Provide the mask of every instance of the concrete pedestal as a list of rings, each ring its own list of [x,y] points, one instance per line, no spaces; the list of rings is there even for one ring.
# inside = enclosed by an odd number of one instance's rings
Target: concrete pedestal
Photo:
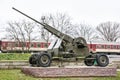
[[[48,68],[42,67],[24,67],[20,70],[27,75],[29,75],[35,77],[87,77],[102,76],[116,76],[117,73],[116,68],[110,67],[88,67],[84,66],[86,67],[80,66],[68,66],[63,68],[55,67],[46,67]]]

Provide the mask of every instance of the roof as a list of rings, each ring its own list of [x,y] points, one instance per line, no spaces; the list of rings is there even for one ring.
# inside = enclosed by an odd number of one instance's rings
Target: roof
[[[115,42],[103,41],[87,41],[88,44],[105,44],[112,45],[110,44],[115,45],[120,45],[120,42]]]

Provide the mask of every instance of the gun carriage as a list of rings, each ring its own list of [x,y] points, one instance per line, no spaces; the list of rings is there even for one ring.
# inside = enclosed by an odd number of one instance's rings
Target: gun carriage
[[[48,48],[47,52],[43,52],[39,54],[38,53],[31,55],[30,59],[29,57],[29,62],[31,65],[35,65],[42,67],[46,67],[50,66],[52,61],[54,57],[58,57],[58,60],[61,61],[64,59],[68,60],[69,58],[69,62],[73,57],[76,62],[80,56],[85,57],[84,59],[84,63],[88,66],[91,66],[96,64],[96,62],[98,66],[104,67],[108,65],[109,64],[109,60],[107,56],[104,54],[93,54],[89,52],[89,48],[88,48],[86,40],[82,37],[74,38],[70,37],[70,36],[63,33],[54,28],[49,25],[45,23],[42,23],[29,16],[24,13],[20,11],[15,8],[12,8],[16,11],[27,17],[41,25],[47,30],[51,33],[58,37],[60,39],[57,39],[52,42],[51,43],[49,47]]]

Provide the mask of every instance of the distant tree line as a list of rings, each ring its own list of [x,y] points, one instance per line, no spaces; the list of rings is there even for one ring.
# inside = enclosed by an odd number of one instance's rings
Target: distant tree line
[[[91,41],[92,40],[99,40],[97,39],[104,41],[112,41],[110,42],[115,41],[113,42],[119,41],[120,37],[120,24],[115,22],[110,22],[110,21],[102,23],[101,23],[97,26],[92,26],[88,24],[72,24],[72,21],[70,16],[66,14],[58,13],[56,14],[50,14],[41,16],[40,20],[38,20],[42,23],[46,23],[50,25],[56,29],[57,29],[62,32],[73,37],[83,37],[87,40]],[[23,44],[24,46],[24,42],[27,41],[31,42],[31,41],[39,39],[44,39],[44,41],[49,42],[53,41],[51,40],[55,38],[57,38],[52,34],[48,32],[48,31],[44,29],[44,27],[38,24],[33,21],[33,22],[22,20],[20,21],[10,21],[7,23],[8,25],[6,28],[7,35],[6,36],[7,39],[14,40],[19,42]],[[24,51],[24,47],[23,45],[23,49]]]

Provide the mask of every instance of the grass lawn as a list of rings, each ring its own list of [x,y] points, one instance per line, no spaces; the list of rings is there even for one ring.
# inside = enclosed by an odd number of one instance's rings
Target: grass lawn
[[[0,53],[0,60],[29,60],[29,57],[32,55],[29,53],[24,53],[26,54],[18,53]]]
[[[120,80],[120,72],[117,72],[117,76],[115,77],[90,77],[76,78],[34,78],[30,76],[28,76],[22,73],[21,70],[17,69],[13,69],[15,70],[0,70],[0,80]],[[5,60],[28,60],[31,55],[31,54],[26,53],[26,54],[12,53],[7,54],[9,53],[0,53],[0,61]]]
[[[25,54],[19,53],[0,53],[0,60],[29,60],[29,57],[33,54],[27,53],[23,53]],[[83,57],[79,57],[80,60],[83,60],[85,58]],[[54,59],[58,58],[59,57],[54,57]]]
[[[28,76],[24,74],[19,70],[0,70],[0,80],[120,80],[120,72],[117,72],[117,76],[115,77],[88,77],[84,78],[86,77],[80,78],[34,78],[30,76]]]

